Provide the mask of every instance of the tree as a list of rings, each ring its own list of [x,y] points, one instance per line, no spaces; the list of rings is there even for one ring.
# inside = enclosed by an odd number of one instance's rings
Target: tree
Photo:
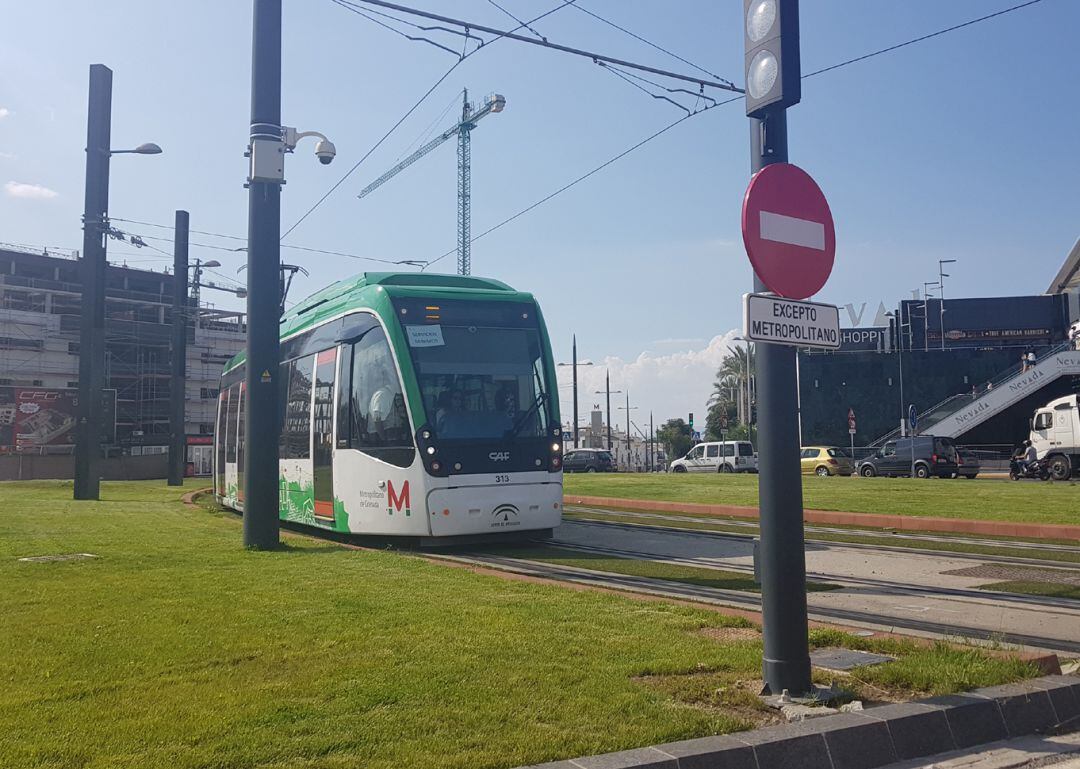
[[[738,391],[735,399],[737,420],[745,425],[749,420],[748,407],[755,397],[755,374],[756,358],[754,345],[749,343],[744,347],[735,347],[722,359],[714,387],[714,396],[725,387],[730,388],[733,383]]]
[[[669,420],[656,431],[657,440],[663,445],[668,457],[672,459],[684,456],[689,450],[693,444],[692,433],[688,424],[680,418]]]
[[[710,399],[706,422],[706,435],[708,440],[718,440],[731,438],[732,430],[738,426],[735,402],[727,397],[716,398],[714,392],[714,397]]]

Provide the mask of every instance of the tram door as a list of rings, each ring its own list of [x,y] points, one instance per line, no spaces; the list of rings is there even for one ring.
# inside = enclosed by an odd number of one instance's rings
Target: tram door
[[[334,522],[334,504],[332,458],[333,452],[334,391],[337,358],[337,348],[318,353],[316,361],[312,430],[313,436],[313,472],[314,514],[316,519],[329,523]]]

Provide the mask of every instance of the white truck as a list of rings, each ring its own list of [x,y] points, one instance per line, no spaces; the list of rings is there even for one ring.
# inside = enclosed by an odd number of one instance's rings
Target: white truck
[[[1073,394],[1056,399],[1037,409],[1031,422],[1030,441],[1037,451],[1038,459],[1047,462],[1051,477],[1056,480],[1066,480],[1075,472],[1080,469],[1080,395]]]

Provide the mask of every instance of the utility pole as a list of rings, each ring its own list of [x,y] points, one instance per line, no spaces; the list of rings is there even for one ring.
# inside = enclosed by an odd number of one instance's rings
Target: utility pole
[[[578,439],[579,435],[578,414],[578,391],[576,334],[573,335],[572,359],[573,398],[573,440],[575,449],[579,448]]]
[[[618,390],[613,391],[610,387],[610,371],[607,369],[605,379],[606,386],[604,391],[595,391],[595,394],[599,394],[602,392],[606,395],[606,414],[607,436],[607,448],[610,452],[613,448],[611,426],[611,394],[620,394],[623,392]]]
[[[187,324],[190,308],[188,296],[188,266],[189,212],[177,209],[175,216],[172,343],[170,421],[170,434],[168,480],[168,486],[182,486],[186,460],[186,434],[185,425]]]
[[[802,488],[796,404],[796,348],[777,344],[761,344],[756,351],[756,366],[760,476],[760,565],[764,652],[763,657],[763,678],[769,694],[781,694],[785,689],[795,697],[812,691],[809,654]],[[788,162],[786,109],[801,101],[798,0],[744,1],[744,21],[747,76],[747,111],[751,126],[751,175],[771,164]],[[761,294],[770,290],[755,273],[754,291]]]
[[[657,468],[657,432],[656,427],[652,422],[652,412],[649,412],[649,458],[649,472],[656,472]]]
[[[626,439],[627,461],[627,467],[629,471],[631,464],[631,425],[630,412],[637,409],[637,406],[631,409],[629,399],[629,392],[626,391],[626,407],[618,407],[621,409],[625,408],[626,414]]]
[[[250,139],[249,208],[247,262],[248,285],[245,389],[246,393],[243,540],[245,547],[269,549],[279,546],[279,477],[277,395],[279,368],[280,191],[284,178],[284,145],[281,121],[281,72],[282,0],[254,0],[252,58],[252,85]]]
[[[100,495],[99,463],[101,448],[102,391],[104,387],[106,250],[111,120],[112,71],[104,65],[95,64],[90,66],[85,190],[83,222],[84,237],[81,264],[82,296],[80,326],[79,383],[79,402],[76,438],[74,478],[74,500],[98,500]]]

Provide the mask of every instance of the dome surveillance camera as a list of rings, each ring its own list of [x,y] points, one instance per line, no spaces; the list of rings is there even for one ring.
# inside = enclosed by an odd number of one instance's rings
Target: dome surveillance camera
[[[330,164],[336,156],[336,147],[332,142],[326,139],[322,139],[315,145],[315,153],[320,163],[326,165]]]

